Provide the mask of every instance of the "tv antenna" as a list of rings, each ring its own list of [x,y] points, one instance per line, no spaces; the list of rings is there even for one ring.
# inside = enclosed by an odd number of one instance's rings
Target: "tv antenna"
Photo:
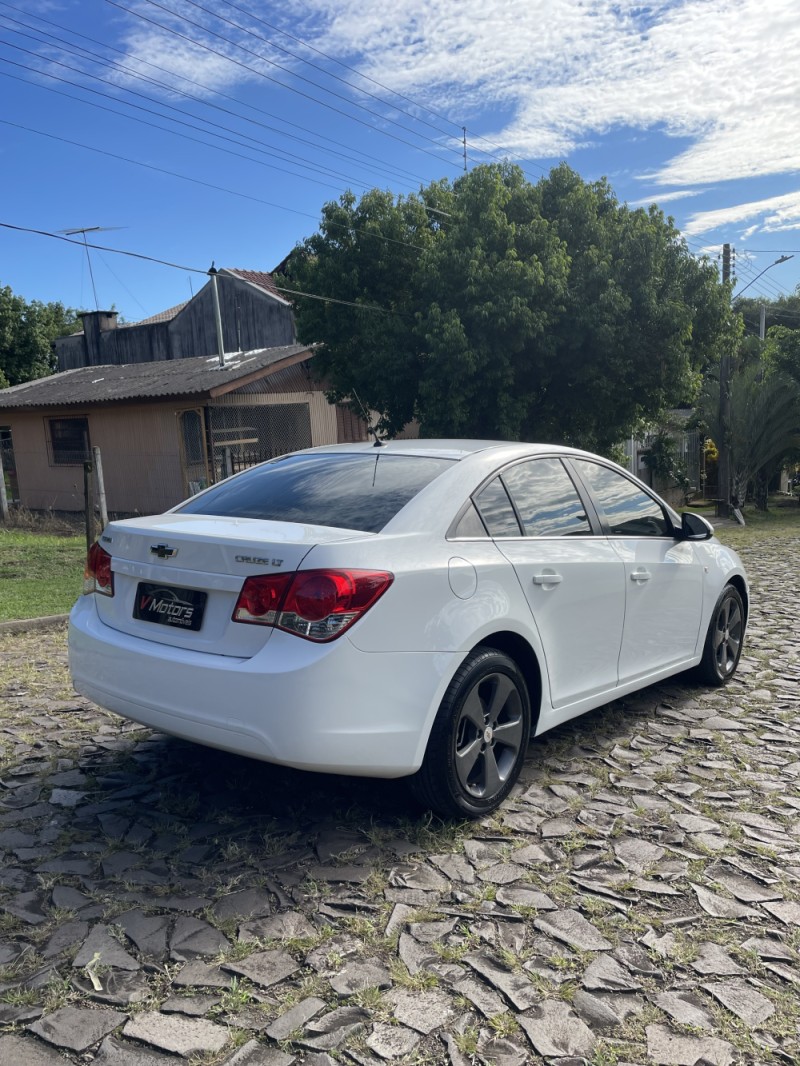
[[[91,227],[74,228],[57,231],[67,236],[82,235],[85,249],[95,304],[95,311],[99,310],[99,306],[89,248],[86,238],[86,234],[120,229],[125,227],[110,227],[95,226]]]

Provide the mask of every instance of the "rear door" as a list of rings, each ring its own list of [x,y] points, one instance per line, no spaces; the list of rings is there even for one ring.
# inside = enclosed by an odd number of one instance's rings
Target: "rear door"
[[[704,570],[691,543],[675,539],[672,523],[662,503],[618,470],[590,460],[572,459],[572,463],[589,488],[610,541],[623,563],[625,571],[626,602],[624,631],[619,663],[619,683],[629,682],[689,660],[695,653],[701,618]]]
[[[562,461],[556,457],[543,457],[512,464],[485,486],[473,499],[496,545],[514,567],[529,604],[544,652],[553,708],[558,709],[613,688],[617,682],[617,668],[623,629],[625,599],[624,568],[619,556],[605,537],[597,534],[596,520],[586,507]]]

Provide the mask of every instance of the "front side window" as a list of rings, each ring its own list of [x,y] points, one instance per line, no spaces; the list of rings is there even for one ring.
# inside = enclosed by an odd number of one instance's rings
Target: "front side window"
[[[672,527],[663,509],[654,499],[619,472],[594,462],[574,459],[572,461],[591,490],[599,510],[604,515],[611,534],[632,537],[663,537],[672,535]]]
[[[91,458],[91,450],[89,436],[88,419],[84,417],[76,418],[61,418],[48,420],[48,438],[51,464],[56,465],[80,465],[85,461]]]
[[[574,485],[561,461],[556,458],[543,458],[516,464],[503,473],[502,478],[520,516],[526,536],[555,536],[586,535],[592,532],[583,504]]]

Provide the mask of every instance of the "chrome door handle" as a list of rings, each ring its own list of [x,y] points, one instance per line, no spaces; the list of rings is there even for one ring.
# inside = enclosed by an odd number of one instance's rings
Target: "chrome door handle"
[[[652,576],[650,572],[644,569],[640,569],[631,573],[630,577],[633,582],[642,582],[650,580],[651,576]]]
[[[561,574],[556,573],[545,573],[534,575],[532,579],[533,584],[542,586],[547,585],[555,585],[561,583],[563,579]]]

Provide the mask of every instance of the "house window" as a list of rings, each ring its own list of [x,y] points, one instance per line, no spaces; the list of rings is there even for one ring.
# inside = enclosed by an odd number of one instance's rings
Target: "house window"
[[[51,465],[80,465],[86,460],[91,458],[91,451],[87,418],[62,418],[48,420],[48,440],[50,456]]]

